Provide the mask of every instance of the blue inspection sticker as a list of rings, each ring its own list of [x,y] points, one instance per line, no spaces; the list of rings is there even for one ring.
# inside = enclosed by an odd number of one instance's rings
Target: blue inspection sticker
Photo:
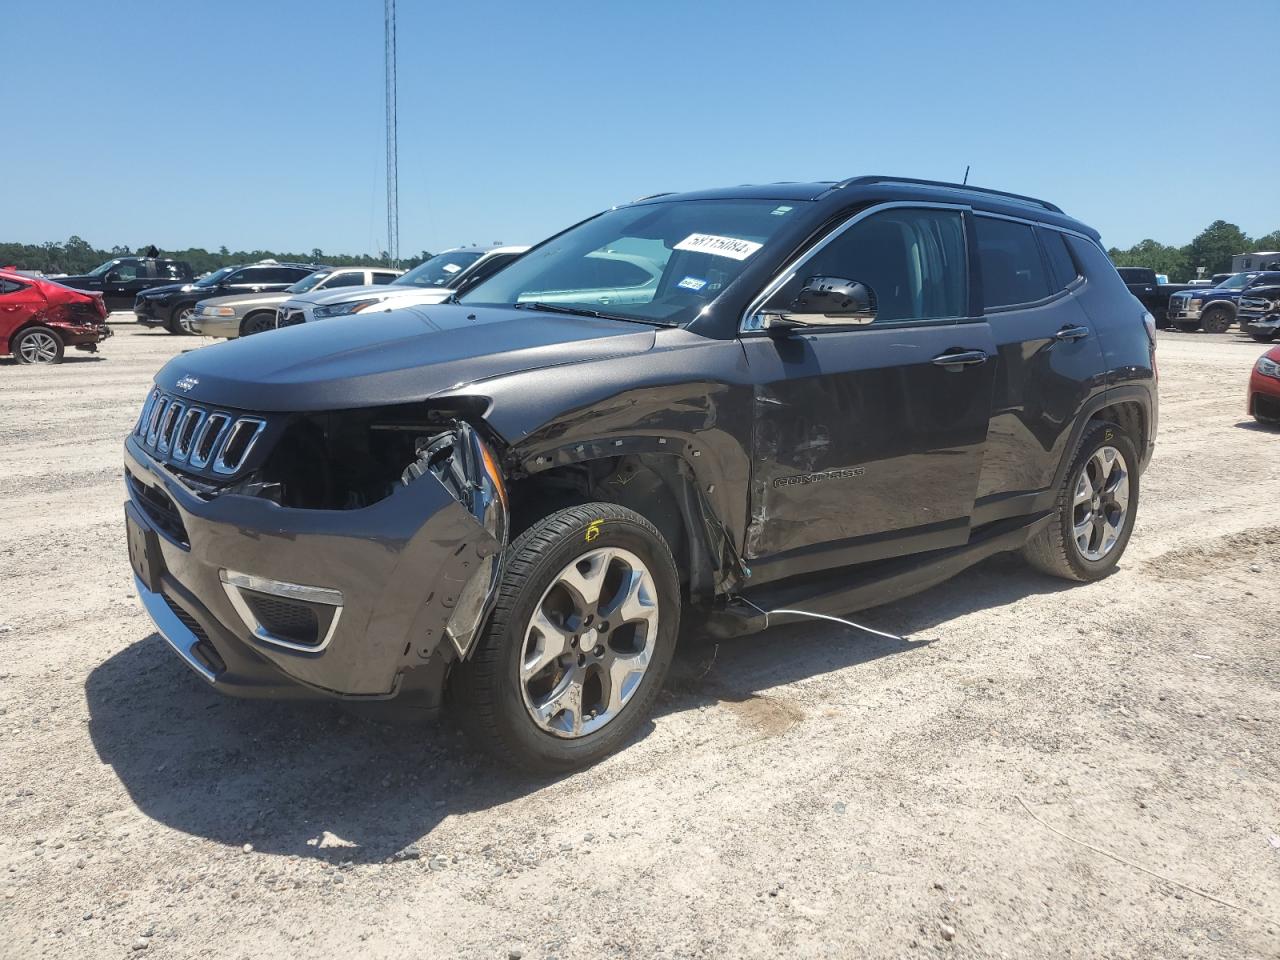
[[[706,280],[690,276],[685,276],[677,285],[677,287],[694,291],[701,291],[707,284]]]

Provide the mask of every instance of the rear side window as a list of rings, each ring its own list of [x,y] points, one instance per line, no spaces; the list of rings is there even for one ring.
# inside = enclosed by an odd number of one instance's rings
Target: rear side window
[[[15,281],[0,278],[0,294],[8,294],[17,292],[26,288],[25,285]]]
[[[1028,224],[976,215],[975,220],[981,270],[984,307],[988,309],[1031,303],[1049,297],[1051,290],[1045,265],[1032,227]]]
[[[182,273],[177,264],[173,262],[157,261],[155,264],[155,274],[158,278],[171,279],[182,279]]]
[[[1067,246],[1063,235],[1055,230],[1039,228],[1038,231],[1049,266],[1054,291],[1063,290],[1078,278],[1079,272]]]
[[[398,274],[383,272],[378,272],[374,271],[372,275],[372,283],[376,285],[384,285],[392,283],[397,278]]]

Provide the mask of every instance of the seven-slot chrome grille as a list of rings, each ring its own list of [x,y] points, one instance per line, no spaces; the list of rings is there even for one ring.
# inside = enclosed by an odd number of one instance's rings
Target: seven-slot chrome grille
[[[197,471],[229,476],[236,474],[246,463],[266,424],[263,418],[213,408],[167,394],[155,387],[148,397],[133,434],[142,446],[161,460]]]

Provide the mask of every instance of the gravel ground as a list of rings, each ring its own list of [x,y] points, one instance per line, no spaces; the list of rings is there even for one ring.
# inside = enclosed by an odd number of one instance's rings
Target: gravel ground
[[[1238,336],[1161,334],[1162,403],[1158,456],[1144,480],[1137,532],[1117,573],[1097,585],[1071,586],[1032,574],[1013,557],[997,557],[932,591],[862,615],[868,624],[909,636],[900,644],[830,626],[792,626],[729,644],[684,648],[654,721],[630,748],[589,771],[551,783],[518,778],[476,757],[448,724],[427,731],[385,728],[330,707],[233,701],[214,695],[165,647],[134,599],[122,534],[120,446],[158,365],[197,342],[122,324],[100,354],[43,370],[0,362],[0,579],[0,955],[7,957],[241,956],[482,957],[1280,957],[1280,623],[1272,589],[1280,572],[1280,435],[1245,421],[1242,396],[1249,367],[1262,348]]]

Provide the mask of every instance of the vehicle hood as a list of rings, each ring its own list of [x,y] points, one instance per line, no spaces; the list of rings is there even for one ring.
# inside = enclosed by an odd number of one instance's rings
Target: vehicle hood
[[[357,299],[367,299],[375,295],[381,298],[411,291],[430,288],[422,288],[412,285],[382,284],[341,287],[330,290],[319,290],[297,295],[290,298],[290,303],[324,305],[346,302]],[[444,288],[440,288],[446,296],[449,292]]]
[[[189,282],[168,284],[147,288],[140,293],[140,297],[160,297],[181,292],[202,289]]]
[[[655,329],[630,322],[579,317],[511,308],[474,308],[442,304],[294,326],[191,351],[172,359],[155,377],[160,388],[207,404],[268,413],[342,409],[411,402],[473,382],[534,369],[644,352],[654,345]]]
[[[1280,298],[1280,284],[1269,284],[1253,287],[1242,293],[1249,298],[1265,299],[1272,300]]]
[[[288,294],[282,292],[247,295],[237,295],[214,297],[198,301],[197,306],[209,305],[235,307],[278,304],[288,299]]]

